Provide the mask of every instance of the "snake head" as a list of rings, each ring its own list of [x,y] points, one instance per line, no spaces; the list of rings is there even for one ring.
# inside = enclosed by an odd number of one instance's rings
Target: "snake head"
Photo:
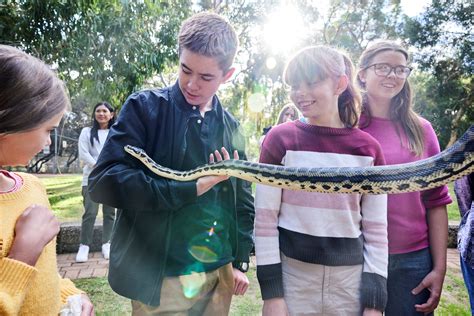
[[[124,145],[124,150],[128,153],[135,157],[140,156],[144,154],[144,150],[140,148],[130,145],[126,145],[125,147]]]

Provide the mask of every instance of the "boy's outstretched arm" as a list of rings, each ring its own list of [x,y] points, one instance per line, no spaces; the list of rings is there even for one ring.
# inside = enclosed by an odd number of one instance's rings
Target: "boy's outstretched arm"
[[[124,151],[124,145],[130,145],[153,151],[162,149],[150,148],[149,138],[155,137],[158,128],[159,112],[160,104],[154,104],[153,108],[146,102],[158,102],[156,96],[152,101],[150,96],[144,96],[142,92],[133,95],[125,102],[117,121],[110,130],[108,138],[98,159],[96,166],[89,177],[89,190],[92,200],[117,208],[149,211],[154,210],[176,210],[197,198],[196,181],[182,182],[161,178],[154,176],[137,160]]]

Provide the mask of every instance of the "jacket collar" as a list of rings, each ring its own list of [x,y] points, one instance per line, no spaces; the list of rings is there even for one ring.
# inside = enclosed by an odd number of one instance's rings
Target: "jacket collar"
[[[174,101],[177,108],[184,113],[188,117],[192,115],[193,111],[193,105],[189,104],[186,100],[179,86],[178,80],[171,88],[171,93],[170,91],[171,96]],[[223,109],[221,104],[216,95],[214,95],[212,99],[212,110],[215,114],[217,116],[218,120],[223,122]]]

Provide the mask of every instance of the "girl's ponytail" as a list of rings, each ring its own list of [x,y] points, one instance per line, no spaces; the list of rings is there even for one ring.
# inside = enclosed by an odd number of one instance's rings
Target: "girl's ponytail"
[[[358,123],[360,111],[361,103],[361,96],[358,89],[355,88],[354,79],[354,68],[352,63],[350,59],[344,53],[340,53],[343,58],[345,66],[345,73],[347,77],[347,87],[341,94],[338,99],[338,106],[340,119],[344,123],[345,127],[351,128],[355,127]]]

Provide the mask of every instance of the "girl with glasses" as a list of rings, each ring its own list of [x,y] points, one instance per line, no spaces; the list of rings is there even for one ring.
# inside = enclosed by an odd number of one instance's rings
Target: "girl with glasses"
[[[401,65],[392,66],[391,64],[387,63],[376,63],[368,66],[364,68],[364,70],[373,67],[374,73],[378,76],[383,77],[387,77],[393,72],[396,77],[400,79],[407,79],[410,74],[412,69],[409,67]]]
[[[432,313],[439,302],[446,269],[446,257],[448,226],[446,207],[451,201],[447,186],[420,192],[393,194],[388,196],[388,229],[389,251],[388,286],[388,303],[385,311],[386,315],[420,315]],[[358,82],[363,91],[363,108],[359,126],[374,137],[380,142],[387,164],[398,164],[411,162],[426,158],[438,153],[440,149],[436,135],[430,123],[415,113],[413,109],[411,88],[407,79],[411,71],[407,64],[410,58],[406,49],[394,42],[382,41],[369,46],[361,55],[359,65]]]

